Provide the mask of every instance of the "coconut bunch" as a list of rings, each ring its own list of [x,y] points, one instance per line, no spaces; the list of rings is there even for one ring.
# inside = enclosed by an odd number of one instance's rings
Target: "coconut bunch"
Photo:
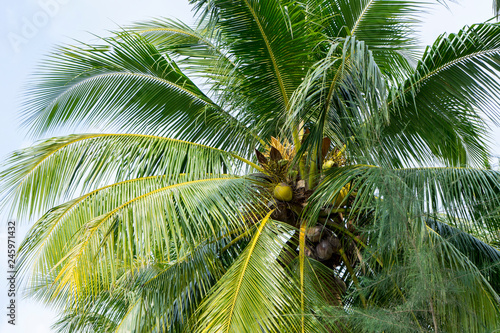
[[[342,213],[337,213],[328,218],[319,218],[316,225],[307,229],[306,233],[307,245],[308,249],[305,254],[309,257],[324,263],[328,267],[336,269],[346,258],[353,268],[361,259],[359,248],[361,244],[365,244],[366,240],[361,234],[353,219],[344,224],[344,218]]]
[[[306,230],[306,244],[305,255],[318,261],[338,272],[342,264],[354,268],[361,260],[359,248],[366,243],[359,230],[360,219],[347,217],[357,194],[356,189],[349,183],[344,185],[332,201],[323,207],[315,224]],[[296,165],[291,165],[296,153],[294,146],[287,140],[280,140],[273,137],[268,148],[263,152],[256,151],[257,158],[265,173],[257,174],[268,183],[267,190],[271,192],[274,200],[268,203],[268,207],[275,210],[271,216],[275,220],[282,221],[299,228],[302,212],[307,206],[309,198],[313,192],[308,186],[305,180],[301,179]],[[348,164],[345,154],[346,146],[340,147],[332,147],[331,141],[324,137],[321,155],[322,162],[319,172],[319,181],[323,178],[326,171],[331,168],[342,167]],[[282,261],[286,264],[298,255],[298,236],[294,235],[289,241],[289,250],[282,253]],[[340,296],[346,288],[343,281],[334,276],[335,281],[332,286],[332,291],[335,296],[331,304],[340,304]]]
[[[341,189],[331,202],[320,210],[316,225],[309,228],[306,232],[308,244],[311,250],[306,255],[322,262],[326,265],[335,269],[342,262],[347,260],[352,267],[361,261],[361,257],[359,248],[366,243],[366,239],[361,232],[361,228],[371,217],[357,214],[351,214],[351,209],[357,195],[356,188],[351,184],[347,183]]]
[[[264,172],[253,175],[266,181],[268,185],[268,189],[272,194],[275,200],[269,203],[269,209],[276,209],[272,218],[295,225],[297,217],[301,215],[303,209],[307,206],[309,198],[313,192],[306,182],[306,180],[301,179],[297,169],[298,164],[292,165],[296,152],[295,147],[286,139],[282,140],[272,137],[269,147],[263,152],[255,150],[257,159]],[[344,155],[345,149],[345,145],[341,148],[335,147],[331,148],[331,142],[329,138],[324,138],[322,148],[322,157],[323,162],[322,170],[346,165],[347,161]],[[350,185],[346,184],[332,202],[324,209],[329,209],[342,207],[349,203]],[[323,176],[320,173],[320,181]]]
[[[323,164],[322,169],[325,170],[335,167],[341,167],[347,165],[347,160],[345,156],[345,152],[346,146],[344,144],[342,148],[335,147],[334,149],[330,150],[329,150],[324,159],[324,163]]]
[[[268,203],[269,208],[275,210],[271,216],[273,219],[282,221],[297,227],[302,211],[306,206],[309,198],[313,191],[307,188],[306,181],[301,179],[298,170],[298,163],[293,163],[296,156],[296,151],[294,146],[286,139],[282,140],[272,137],[269,147],[262,153],[256,150],[256,155],[258,160],[264,171],[264,172],[257,175],[266,180],[268,184],[268,189],[274,199]]]

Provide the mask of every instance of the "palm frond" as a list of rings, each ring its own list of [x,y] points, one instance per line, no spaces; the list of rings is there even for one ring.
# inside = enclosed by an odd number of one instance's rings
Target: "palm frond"
[[[493,289],[481,271],[463,254],[447,241],[432,230],[428,232],[428,243],[427,250],[432,248],[437,260],[429,260],[429,264],[423,271],[421,277],[429,281],[431,300],[427,302],[432,302],[430,310],[436,327],[444,331],[456,331],[461,330],[478,332],[485,329],[490,330],[497,328],[500,323],[500,297]],[[429,280],[431,276],[437,279],[435,283]]]
[[[211,332],[242,332],[273,331],[300,331],[300,323],[299,316],[289,316],[298,313],[294,300],[299,298],[299,292],[296,286],[289,279],[284,269],[276,259],[285,244],[285,240],[280,240],[279,235],[283,233],[269,218],[270,212],[261,222],[247,247],[238,259],[218,282],[199,308],[200,313],[196,320],[196,331]]]
[[[164,331],[175,332],[183,332],[183,327],[200,300],[223,273],[224,268],[219,257],[219,251],[225,241],[221,240],[200,245],[190,253],[183,257],[168,263],[151,262],[143,266],[134,267],[124,271],[115,281],[112,289],[103,291],[96,295],[90,295],[83,299],[76,298],[73,303],[66,307],[62,316],[54,326],[59,332],[115,332],[142,331],[160,332]]]
[[[136,23],[129,29],[143,36],[151,43],[162,53],[166,53],[174,59],[178,58],[183,60],[176,62],[178,66],[194,76],[216,79],[219,74],[231,72],[238,65],[232,60],[233,56],[224,49],[223,41],[219,38],[217,33],[211,30],[206,26],[202,25],[192,28],[182,22],[165,19],[157,19],[152,21]],[[211,84],[208,80],[206,83]]]
[[[489,240],[496,238],[500,228],[498,215],[495,211],[500,203],[500,175],[499,171],[465,168],[419,168],[415,169],[401,169],[394,172],[415,196],[422,207],[422,211],[426,211],[431,216],[444,219],[449,223],[464,230],[473,231],[479,233],[483,230],[488,230],[491,234],[485,237]]]
[[[50,139],[28,148],[13,153],[6,163],[1,174],[4,204],[10,199],[14,199],[12,207],[21,216],[32,218],[34,214],[48,209],[63,201],[74,198],[75,194],[91,191],[101,186],[129,179],[155,175],[167,175],[175,178],[181,173],[187,173],[194,179],[212,174],[235,173],[240,172],[241,162],[246,160],[232,153],[228,153],[221,150],[198,144],[161,137],[135,134],[82,134]],[[246,161],[258,168],[254,163]]]
[[[237,65],[237,81],[230,77],[227,83],[223,84],[226,88],[221,94],[221,99],[227,99],[248,113],[244,121],[262,130],[266,139],[280,131],[281,118],[285,115],[289,107],[290,99],[293,92],[300,83],[311,60],[308,58],[309,50],[315,47],[319,40],[305,25],[304,14],[298,3],[292,2],[243,0],[235,2],[217,1],[196,1],[196,5],[214,17],[226,50],[233,56]],[[241,80],[241,74],[245,79]]]
[[[243,178],[229,177],[203,179],[175,184],[153,190],[134,198],[99,216],[84,223],[75,234],[60,235],[59,239],[64,239],[66,244],[63,250],[53,254],[58,261],[47,275],[38,275],[36,271],[33,280],[40,290],[39,297],[45,300],[58,299],[62,296],[82,297],[108,290],[125,269],[144,266],[151,262],[166,263],[176,262],[207,240],[231,234],[236,231],[246,230],[247,223],[260,215],[265,206],[249,181]],[[48,239],[49,245],[53,241],[58,239]]]
[[[70,333],[78,331],[84,333],[92,333],[97,331],[106,332],[114,331],[120,319],[126,314],[127,308],[130,302],[130,295],[126,295],[117,292],[113,296],[108,293],[104,293],[98,296],[86,298],[86,302],[79,303],[79,308],[75,307],[69,307],[63,310],[61,315],[56,322],[52,325],[52,329],[62,333]]]
[[[390,103],[392,109],[389,126],[384,129],[381,135],[382,155],[386,155],[393,159],[421,159],[427,151],[447,162],[456,166],[465,164],[484,165],[484,158],[488,155],[484,138],[486,134],[486,126],[482,116],[484,114],[494,121],[498,120],[498,96],[500,92],[499,67],[500,51],[500,24],[484,23],[465,28],[456,34],[441,35],[432,46],[428,47],[412,76],[392,92]]]
[[[181,332],[186,325],[190,317],[201,300],[215,283],[224,273],[224,267],[218,257],[223,244],[219,241],[200,245],[189,254],[177,260],[167,264],[158,263],[154,266],[144,268],[130,278],[129,286],[125,285],[125,289],[134,291],[142,300],[133,302],[129,311],[121,320],[116,328],[117,332],[125,332],[129,330],[159,332],[163,331],[176,332]],[[141,304],[141,311],[133,311],[137,304]]]
[[[463,244],[457,243],[445,234],[440,235],[426,226],[425,221],[431,212],[424,203],[433,201],[434,195],[423,199],[421,195],[433,192],[416,189],[405,175],[417,172],[413,170],[390,170],[377,167],[358,166],[332,172],[320,186],[321,190],[315,194],[317,200],[330,200],[330,193],[338,192],[340,186],[348,181],[357,191],[356,197],[368,197],[352,204],[352,211],[346,219],[355,219],[364,210],[370,209],[372,221],[362,226],[369,238],[369,247],[365,253],[365,262],[368,266],[367,273],[358,270],[361,289],[357,290],[351,287],[351,294],[345,298],[347,309],[346,313],[339,309],[328,309],[325,320],[338,324],[347,325],[347,331],[358,332],[369,332],[384,330],[399,332],[412,331],[407,325],[413,325],[417,332],[428,326],[441,331],[482,331],[484,327],[491,329],[498,325],[500,299],[490,283],[491,270],[479,269],[463,250]],[[426,176],[436,191],[455,192],[444,187],[455,185],[441,179],[446,171],[437,170],[433,176],[430,170]],[[490,182],[487,176],[465,170],[470,179],[477,178],[475,183]],[[460,200],[463,207],[467,206],[466,201],[474,196],[467,192]],[[367,299],[368,308],[361,308],[361,294]],[[445,206],[449,198],[439,203]],[[474,182],[470,187],[477,188]]]
[[[67,128],[81,128],[81,126],[108,127],[133,133],[163,135],[182,138],[189,141],[195,141],[232,150],[247,151],[253,148],[257,139],[244,125],[209,99],[179,68],[167,55],[161,53],[156,47],[141,36],[121,32],[114,38],[102,39],[103,45],[82,45],[71,47],[62,47],[53,52],[50,59],[43,62],[29,90],[30,96],[25,102],[24,123],[29,126],[32,136],[54,131],[63,126]],[[229,142],[224,138],[238,135],[242,140]]]
[[[425,6],[422,2],[416,1],[382,0],[341,0],[327,2],[322,6],[314,6],[315,1],[311,1],[311,11],[317,12],[327,35],[331,38],[352,36],[366,43],[382,72],[390,79],[404,79],[412,69],[411,65],[416,59],[417,43],[415,31],[419,23],[419,18]]]
[[[339,326],[335,325],[331,325],[331,321],[322,319],[319,310],[328,307],[335,307],[343,311],[342,286],[339,278],[335,277],[333,270],[321,263],[306,256],[303,258],[297,258],[291,263],[289,267],[294,278],[302,287],[304,307],[305,311],[301,309],[300,315],[303,316],[304,323],[303,327],[305,332],[313,331],[316,332],[337,332]],[[303,260],[303,265],[299,264]]]
[[[294,94],[292,101],[292,113],[288,124],[294,119],[299,118],[304,120],[304,126],[311,130],[301,149],[305,150],[312,146],[312,150],[320,151],[323,137],[327,136],[332,139],[335,146],[340,147],[345,144],[349,146],[348,150],[351,155],[360,157],[370,152],[370,148],[377,139],[377,134],[388,119],[386,81],[372,55],[365,43],[354,38],[349,37],[344,40],[339,40],[330,47],[329,55],[314,65]]]
[[[165,176],[152,176],[128,180],[107,186],[88,193],[82,196],[51,209],[34,224],[19,248],[17,264],[17,270],[21,276],[28,276],[30,271],[36,272],[36,276],[44,276],[50,273],[53,267],[57,265],[70,244],[68,236],[77,234],[88,221],[109,212],[134,198],[175,183],[177,179]]]
[[[432,229],[445,239],[468,258],[481,272],[490,285],[494,288],[497,293],[500,293],[500,250],[484,242],[470,234],[459,229],[453,227],[439,220],[430,219],[426,222]]]

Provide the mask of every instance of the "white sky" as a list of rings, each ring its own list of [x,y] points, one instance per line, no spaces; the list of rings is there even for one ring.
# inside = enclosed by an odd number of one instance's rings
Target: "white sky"
[[[187,23],[193,22],[188,0],[88,0],[84,1],[70,0],[27,0],[9,1],[3,0],[0,12],[0,98],[2,104],[0,111],[0,161],[13,150],[29,145],[31,142],[25,139],[26,134],[19,126],[20,97],[23,92],[23,86],[39,61],[57,44],[70,43],[72,39],[90,42],[95,38],[90,33],[103,36],[110,30],[116,29],[118,25],[124,25],[154,17],[178,18]],[[8,218],[5,213],[0,213],[0,310],[0,333],[20,333],[28,332],[39,333],[50,332],[50,325],[54,322],[55,316],[51,311],[31,300],[17,299],[17,315],[15,328],[7,324],[6,309],[8,300],[6,289],[6,223]],[[437,6],[435,11],[427,16],[422,29],[422,40],[425,45],[430,44],[442,32],[456,32],[463,26],[488,20],[492,15],[491,5],[493,0],[459,0],[460,4],[450,4],[451,11]],[[500,130],[494,129],[491,135],[495,144],[494,153],[500,155]],[[17,241],[19,244],[27,228],[18,228]],[[22,37],[17,46],[12,41],[15,35]]]

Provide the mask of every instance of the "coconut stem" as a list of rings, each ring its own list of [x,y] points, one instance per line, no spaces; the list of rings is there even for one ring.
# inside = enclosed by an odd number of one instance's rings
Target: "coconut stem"
[[[316,185],[317,174],[318,168],[317,161],[318,153],[317,155],[317,150],[314,149],[312,153],[310,166],[309,173],[309,189],[313,189]]]
[[[299,130],[295,124],[293,124],[292,127],[292,136],[295,148],[296,155],[298,153],[301,147],[301,137],[299,134]],[[305,162],[302,156],[299,161],[299,174],[301,179],[305,179],[306,172],[305,171]]]

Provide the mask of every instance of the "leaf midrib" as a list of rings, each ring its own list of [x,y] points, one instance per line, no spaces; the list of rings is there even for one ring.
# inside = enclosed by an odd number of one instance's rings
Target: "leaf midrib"
[[[42,163],[55,154],[60,150],[70,145],[84,140],[97,138],[100,137],[110,137],[114,136],[121,137],[119,136],[130,137],[137,137],[157,139],[177,142],[189,145],[198,146],[207,149],[209,149],[225,153],[257,169],[258,170],[262,170],[262,168],[250,161],[236,154],[231,152],[227,152],[221,149],[187,141],[182,140],[150,135],[138,134],[121,133],[119,134],[94,134],[82,136],[68,142],[59,147],[46,156],[41,160],[24,176],[22,180],[16,188],[17,191],[27,179]]]
[[[263,39],[270,57],[272,62],[276,78],[277,78],[284,101],[286,110],[290,109],[289,108],[289,100],[284,84],[275,56],[270,43],[266,34],[253,8],[249,3],[248,0],[243,0],[249,10],[251,14],[254,18],[254,20],[258,27]]]
[[[247,267],[258,240],[260,238],[262,231],[264,227],[267,223],[271,215],[275,211],[273,209],[264,217],[257,231],[252,240],[247,257],[243,265],[243,269],[240,277],[235,291],[233,301],[230,310],[228,318],[228,322],[226,328],[226,332],[230,332],[230,328],[235,306],[238,298],[239,293],[241,289],[241,285],[244,278]]]
[[[356,30],[366,14],[366,13],[369,9],[375,0],[370,0],[368,4],[365,7],[356,21],[351,31],[351,35],[354,35]]]
[[[85,249],[88,243],[94,234],[104,222],[105,222],[120,210],[130,205],[139,200],[149,196],[157,194],[161,192],[173,189],[179,187],[188,186],[196,183],[209,182],[224,180],[232,180],[240,178],[235,176],[229,176],[231,177],[220,178],[216,178],[196,180],[176,184],[167,186],[144,194],[132,199],[121,205],[105,215],[97,225],[93,226],[90,230],[89,234],[84,241],[79,244],[80,250],[76,254],[72,255],[70,261],[75,262],[81,256]],[[52,268],[55,269],[65,259],[71,256],[66,256],[57,264]],[[63,273],[65,269],[63,268],[55,280],[59,280],[62,278],[61,273]]]
[[[472,53],[455,59],[440,66],[434,70],[428,73],[416,81],[412,84],[393,100],[388,103],[388,107],[394,103],[401,98],[401,96],[407,93],[414,87],[424,81],[444,70],[445,70],[454,65],[463,61],[468,60],[477,56],[487,54],[500,52],[500,48],[496,48],[494,49],[484,50]]]

